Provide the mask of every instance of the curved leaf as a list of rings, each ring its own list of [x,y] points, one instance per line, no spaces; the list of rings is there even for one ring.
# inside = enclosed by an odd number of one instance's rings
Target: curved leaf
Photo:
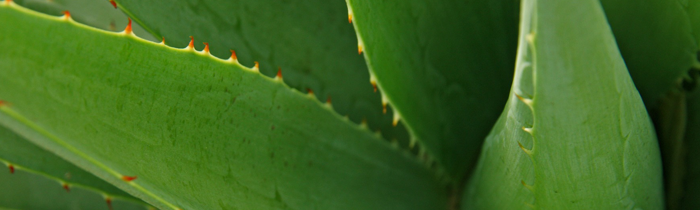
[[[351,120],[359,124],[364,118],[372,130],[379,130],[387,140],[397,139],[402,142],[408,142],[408,134],[404,127],[394,128],[391,123],[391,109],[387,115],[383,113],[379,94],[373,91],[366,65],[356,51],[356,41],[351,24],[347,23],[346,8],[342,1],[313,0],[280,2],[276,0],[188,0],[180,1],[158,0],[117,0],[118,7],[124,11],[158,37],[165,37],[168,46],[183,47],[190,41],[189,36],[195,36],[195,47],[200,49],[204,46],[202,42],[209,42],[212,54],[221,58],[228,58],[231,49],[235,50],[241,63],[251,65],[255,61],[259,61],[261,73],[272,77],[281,69],[287,84],[305,93],[310,89],[323,101],[332,97],[334,110],[343,115],[348,115]]]
[[[364,50],[366,61],[386,99],[396,111],[396,119],[401,118],[412,135],[440,165],[444,167],[454,180],[459,180],[469,170],[476,159],[481,143],[503,108],[510,83],[516,49],[517,31],[517,1],[473,1],[453,0],[437,1],[411,0],[393,1],[347,0],[358,38],[360,48]]]
[[[138,199],[85,171],[55,155],[35,145],[11,131],[3,126],[0,127],[0,160],[11,167],[12,172],[19,169],[31,171],[57,180],[65,185],[69,191],[71,187],[77,186],[97,191],[103,194],[144,204]]]
[[[59,16],[63,14],[64,11],[69,11],[72,18],[81,23],[105,30],[113,31],[122,30],[128,23],[126,15],[109,4],[107,0],[14,0],[20,5],[46,14]],[[155,41],[154,37],[143,29],[139,24],[133,23],[132,26],[134,33],[140,37],[148,40]]]
[[[462,203],[464,209],[661,209],[664,205],[660,156],[652,125],[641,100],[626,70],[599,2],[595,0],[578,1],[534,0],[524,0],[521,12],[520,41],[514,82],[506,108],[485,142],[477,168],[465,191]]]
[[[309,209],[435,209],[446,206],[445,189],[436,180],[435,175],[409,155],[392,147],[369,132],[345,120],[313,97],[288,88],[281,80],[268,78],[231,60],[221,60],[191,48],[175,49],[140,39],[129,34],[99,31],[60,17],[51,17],[3,2],[0,7],[0,20],[4,26],[0,29],[0,70],[0,98],[11,105],[0,106],[0,123],[47,149],[137,197],[161,209],[268,209],[272,208]]]
[[[675,90],[681,78],[686,77],[689,69],[697,63],[696,54],[700,49],[700,7],[700,3],[695,0],[649,0],[642,3],[636,0],[601,0],[609,23],[613,31],[621,53],[638,90],[647,106],[650,110],[657,107],[661,98],[671,90]]]
[[[71,189],[71,192],[66,192],[59,183],[42,176],[21,170],[17,170],[14,175],[7,172],[0,172],[0,205],[0,209],[11,209],[22,210],[41,209],[64,210],[124,210],[133,209],[146,210],[145,206],[119,200],[112,200],[108,206],[103,196],[94,192],[80,188]]]

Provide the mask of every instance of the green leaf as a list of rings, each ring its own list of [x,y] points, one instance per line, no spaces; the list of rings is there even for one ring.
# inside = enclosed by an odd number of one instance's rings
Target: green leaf
[[[4,127],[0,126],[0,157],[0,161],[11,167],[10,171],[21,170],[26,170],[52,178],[65,185],[69,190],[74,186],[90,189],[109,196],[132,201],[144,205],[144,203],[121,190],[70,163],[55,155],[33,144],[27,140]],[[59,184],[54,187],[60,187]]]
[[[259,61],[261,73],[273,77],[280,69],[288,85],[302,92],[311,89],[322,102],[331,97],[334,110],[343,115],[348,115],[351,121],[359,123],[366,119],[369,126],[373,131],[379,130],[387,140],[397,139],[402,142],[408,142],[408,134],[404,127],[394,128],[391,123],[391,111],[384,115],[379,94],[373,91],[366,65],[357,51],[356,37],[346,15],[346,8],[342,1],[312,0],[281,2],[277,0],[187,0],[181,1],[159,0],[116,0],[120,8],[158,37],[164,37],[168,46],[185,47],[190,41],[190,36],[194,36],[194,46],[199,49],[204,47],[203,42],[209,42],[212,54],[220,58],[229,58],[231,48],[235,51],[240,62],[252,66],[254,61]]]
[[[401,118],[413,137],[417,139],[431,157],[444,167],[454,180],[458,180],[469,170],[476,159],[482,141],[503,109],[512,75],[517,39],[517,1],[475,1],[449,0],[436,2],[421,0],[384,1],[362,0],[346,0],[353,19],[359,42],[371,72],[386,99],[396,111],[396,119]]]
[[[652,125],[640,97],[633,84],[620,55],[600,4],[597,0],[573,1],[541,0],[524,0],[521,11],[520,40],[514,81],[506,108],[485,142],[477,168],[467,185],[462,202],[462,209],[659,209],[664,208],[660,154]]]
[[[0,7],[0,19],[5,27],[0,27],[0,86],[0,98],[11,105],[0,106],[0,122],[28,139],[160,209],[269,209],[274,208],[307,209],[442,209],[447,204],[444,186],[438,183],[434,173],[417,162],[415,158],[346,120],[312,97],[289,88],[279,80],[266,77],[231,60],[221,60],[192,49],[176,49],[143,40],[127,34],[99,31],[60,17],[51,17],[3,2]]]
[[[72,18],[81,23],[105,30],[114,31],[122,31],[126,26],[128,22],[127,16],[121,11],[116,9],[106,0],[14,0],[20,5],[47,14],[59,16],[63,15],[63,11],[69,11]],[[152,35],[147,32],[137,23],[132,23],[132,27],[135,34],[142,38],[153,41],[157,40]]]
[[[110,209],[109,205],[115,210],[123,210],[134,209],[145,210],[146,206],[120,200],[111,200],[108,206],[103,196],[92,191],[79,188],[74,188],[67,192],[61,187],[60,183],[40,175],[31,173],[22,170],[18,170],[13,174],[4,171],[0,172],[0,203],[0,209],[12,209],[21,210],[41,209],[64,210],[106,210]]]
[[[660,102],[661,98],[671,90],[679,88],[680,79],[687,76],[687,72],[693,65],[697,65],[696,54],[700,49],[700,2],[693,0],[649,0],[642,3],[636,0],[600,0],[605,10],[608,21],[613,31],[621,53],[637,88],[647,106],[651,110],[656,108]]]

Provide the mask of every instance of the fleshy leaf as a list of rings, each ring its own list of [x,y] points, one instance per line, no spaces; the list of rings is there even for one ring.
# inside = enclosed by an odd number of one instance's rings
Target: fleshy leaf
[[[22,170],[18,170],[13,174],[4,171],[0,171],[0,202],[0,209],[11,209],[22,210],[41,209],[64,210],[147,210],[146,206],[120,200],[111,200],[109,205],[103,196],[92,191],[79,188],[70,189],[70,192],[66,192],[59,183],[40,175],[27,172]]]
[[[312,91],[322,102],[331,97],[334,110],[359,124],[365,119],[370,129],[374,131],[379,130],[387,140],[396,139],[406,145],[408,141],[408,133],[402,125],[396,128],[392,126],[392,109],[383,114],[379,93],[374,92],[366,66],[361,56],[356,51],[356,39],[352,27],[348,22],[345,5],[342,1],[312,0],[281,2],[277,0],[187,0],[181,1],[159,0],[117,0],[118,6],[157,37],[164,37],[168,46],[183,47],[190,42],[189,36],[194,36],[196,48],[201,49],[204,41],[210,44],[212,54],[221,58],[227,58],[230,54],[229,50],[234,50],[241,63],[251,65],[256,61],[260,63],[260,70],[263,74],[273,77],[281,68],[286,84],[302,92]]]
[[[116,9],[105,0],[15,0],[19,5],[47,14],[59,16],[62,15],[64,11],[69,11],[72,18],[78,22],[101,29],[112,31],[122,30],[128,23],[126,15],[121,11]],[[137,23],[132,23],[133,30],[135,34],[142,38],[153,41],[157,40],[152,35],[147,32]]]
[[[650,0],[643,3],[633,0],[601,0],[602,4],[617,41],[621,54],[655,124],[661,150],[664,169],[665,187],[667,206],[669,210],[679,209],[679,204],[684,188],[684,173],[685,168],[683,148],[686,125],[686,92],[696,88],[698,80],[698,73],[700,66],[697,56],[700,51],[700,1],[680,1]]]
[[[122,199],[126,199],[138,203],[145,204],[138,199],[85,171],[55,155],[37,146],[6,128],[0,125],[0,161],[5,163],[10,169],[11,173],[20,170],[25,170],[46,176],[57,181],[54,187],[60,188],[59,182],[65,184],[66,191],[69,190],[74,186],[90,189],[109,196]],[[34,193],[40,193],[43,189],[34,189],[40,191]]]
[[[607,18],[615,35],[618,46],[636,86],[640,93],[645,103],[650,110],[656,108],[660,102],[661,98],[671,90],[675,90],[683,77],[687,77],[688,70],[697,63],[696,54],[700,48],[700,2],[693,0],[679,0],[675,1],[659,0],[652,0],[641,3],[635,0],[600,0],[605,10]]]
[[[358,38],[358,45],[363,52],[370,70],[385,98],[397,113],[395,119],[400,119],[429,155],[445,168],[453,180],[459,180],[471,167],[475,161],[482,141],[503,109],[512,76],[517,40],[517,1],[474,1],[452,0],[441,1],[409,0],[396,1],[346,0]]]
[[[22,8],[13,3],[0,2],[0,35],[0,98],[6,102],[0,108],[0,123],[35,143],[160,209],[267,209],[276,208],[309,209],[438,209],[447,205],[445,187],[439,184],[434,174],[414,158],[333,112],[331,108],[312,97],[289,88],[280,79],[269,78],[258,73],[256,68],[245,68],[233,60],[221,60],[191,48],[176,49],[143,40],[129,34],[100,31],[61,17],[51,17]]]
[[[600,4],[597,0],[568,1],[546,0],[525,0],[522,4],[519,48],[513,87],[505,110],[485,141],[478,165],[463,194],[462,209],[660,209],[664,208],[660,154],[653,128],[642,101],[632,82],[620,55]]]

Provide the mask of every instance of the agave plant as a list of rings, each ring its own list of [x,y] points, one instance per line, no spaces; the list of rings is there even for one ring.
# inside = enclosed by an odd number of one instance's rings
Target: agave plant
[[[700,209],[700,160],[689,153],[700,148],[700,94],[695,90],[700,72],[700,1],[632,0],[523,0],[477,1],[443,0],[436,1],[326,0],[285,1],[259,0],[142,1],[136,0],[5,0],[0,2],[0,156],[10,173],[0,173],[0,208],[26,209],[467,209]]]

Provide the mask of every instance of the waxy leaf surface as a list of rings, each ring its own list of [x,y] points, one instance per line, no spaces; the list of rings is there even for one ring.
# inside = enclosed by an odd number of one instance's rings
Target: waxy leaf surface
[[[22,8],[13,3],[0,2],[0,20],[5,27],[0,27],[0,90],[0,98],[8,103],[0,108],[0,123],[28,139],[160,209],[442,209],[447,204],[444,186],[438,183],[434,173],[419,163],[415,158],[379,139],[371,132],[345,120],[315,98],[291,89],[278,79],[269,78],[232,60],[221,60],[190,48],[177,49],[146,41],[131,35],[97,30],[60,17],[51,17]]]
[[[315,0],[293,1],[263,0],[183,0],[179,1],[159,0],[117,0],[118,6],[158,38],[164,37],[168,46],[183,47],[189,43],[191,35],[195,38],[195,46],[201,50],[204,41],[210,43],[212,55],[226,59],[230,54],[229,50],[235,50],[240,62],[252,66],[254,61],[258,61],[263,75],[274,76],[281,68],[286,84],[302,92],[313,91],[322,102],[331,97],[335,111],[342,115],[346,115],[354,122],[361,123],[365,118],[371,130],[375,131],[379,130],[388,140],[396,139],[404,143],[408,141],[408,134],[403,126],[393,127],[391,122],[392,110],[384,115],[380,99],[380,94],[373,91],[368,71],[362,57],[357,54],[356,39],[352,26],[348,21],[345,4],[341,1]]]
[[[358,44],[363,52],[370,70],[385,98],[398,114],[412,135],[432,158],[455,180],[462,178],[475,162],[481,143],[502,110],[506,99],[512,75],[517,41],[517,1],[474,1],[452,0],[439,1],[409,0],[396,1],[346,0],[358,38]]]
[[[526,0],[522,4],[519,48],[514,81],[506,108],[486,140],[476,169],[463,194],[462,209],[660,209],[664,208],[660,155],[653,128],[642,101],[627,71],[599,2],[595,0],[576,1]]]

